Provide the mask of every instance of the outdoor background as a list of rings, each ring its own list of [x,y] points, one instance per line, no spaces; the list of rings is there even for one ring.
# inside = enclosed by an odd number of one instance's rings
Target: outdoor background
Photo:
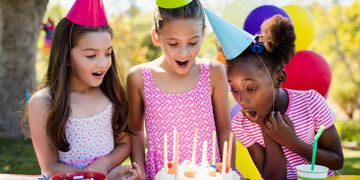
[[[0,173],[39,174],[39,169],[30,139],[25,138],[19,127],[22,119],[26,101],[31,93],[41,86],[47,67],[50,48],[46,46],[45,39],[46,33],[40,25],[47,22],[48,17],[52,19],[55,24],[65,15],[75,0],[0,0]],[[337,115],[336,126],[340,134],[344,150],[345,164],[340,173],[345,174],[360,174],[360,25],[360,0],[323,0],[319,2],[307,0],[268,0],[264,1],[256,0],[261,5],[269,4],[281,7],[291,4],[298,4],[310,11],[315,21],[315,35],[308,49],[321,55],[331,67],[332,79],[327,100]],[[129,68],[134,65],[152,60],[160,55],[160,50],[152,45],[149,32],[152,26],[152,13],[156,0],[103,0],[109,19],[110,24],[114,31],[113,45],[121,72],[125,76]],[[204,6],[215,11],[220,16],[227,12],[236,21],[237,13],[241,13],[242,6],[234,7],[237,1],[244,0],[201,0]],[[201,49],[200,57],[216,60],[217,55],[216,38],[209,27],[206,37]],[[239,22],[232,22],[239,25]]]

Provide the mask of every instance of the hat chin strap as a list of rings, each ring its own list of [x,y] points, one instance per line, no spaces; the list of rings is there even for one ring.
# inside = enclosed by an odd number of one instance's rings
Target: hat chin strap
[[[270,79],[272,86],[272,111],[274,111],[275,105],[275,91],[274,84],[272,80],[270,72],[266,65],[262,59],[258,54],[256,54],[259,59],[264,66],[268,75],[268,76]]]

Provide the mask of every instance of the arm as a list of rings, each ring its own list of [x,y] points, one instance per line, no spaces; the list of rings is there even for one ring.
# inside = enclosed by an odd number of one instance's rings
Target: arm
[[[343,155],[340,140],[336,129],[333,125],[326,129],[323,133],[318,142],[318,149],[317,153],[316,164],[324,165],[330,169],[336,170],[342,168],[343,164]],[[299,154],[301,156],[305,159],[311,162],[312,152],[312,146],[302,141],[296,136],[292,122],[287,116],[282,116],[279,112],[275,114],[278,123],[276,128],[275,125],[270,135],[273,139],[279,143],[285,146],[295,153]]]
[[[262,168],[263,173],[262,176],[266,179],[286,179],[287,177],[287,170],[285,157],[280,144],[279,144],[263,131],[263,136],[265,144],[265,150],[264,157],[263,170]]]
[[[343,166],[344,159],[343,158],[343,154],[340,141],[339,136],[336,129],[334,125],[332,125],[332,126],[325,130],[319,139],[318,144],[318,148],[316,158],[316,164],[323,165],[329,168],[329,169],[336,170],[341,169]],[[298,139],[292,144],[287,145],[288,148],[294,152],[298,154],[307,160],[311,162],[312,152],[312,145],[310,145],[304,142],[299,139]]]
[[[126,135],[122,139],[116,140],[115,149],[108,155],[95,161],[89,165],[86,169],[87,170],[94,171],[98,171],[102,173],[107,174],[114,168],[122,163],[129,156],[130,152],[130,137]]]
[[[266,127],[264,125],[260,125],[261,127],[264,140],[265,144],[265,148],[260,145],[257,143],[255,143],[249,147],[248,148],[249,153],[253,161],[260,173],[263,178],[267,179],[286,179],[287,175],[286,161],[283,153],[281,145],[279,144],[275,141],[268,135],[266,131],[267,131]]]
[[[229,140],[229,135],[231,131],[230,118],[230,114],[228,98],[228,91],[229,93],[226,75],[224,66],[216,62],[212,62],[211,73],[212,100],[214,111],[214,115],[217,134],[220,153],[222,154],[223,150],[223,146],[224,142]],[[235,140],[233,140],[232,152],[231,167],[233,170],[235,167],[235,161],[236,157],[235,146]]]
[[[145,156],[144,133],[144,112],[143,95],[142,91],[143,85],[143,81],[140,67],[138,68],[134,67],[130,69],[127,78],[127,90],[130,110],[129,115],[129,128],[136,134],[131,136],[131,158],[132,162],[136,162],[139,166],[141,172],[145,175]]]
[[[28,109],[30,132],[33,145],[41,171],[43,175],[48,176],[56,173],[63,172],[68,172],[75,171],[79,170],[79,169],[60,163],[59,162],[57,150],[53,147],[48,136],[46,133],[46,126],[49,106],[50,102],[49,97],[45,94],[43,89],[34,94],[31,98],[29,102]]]

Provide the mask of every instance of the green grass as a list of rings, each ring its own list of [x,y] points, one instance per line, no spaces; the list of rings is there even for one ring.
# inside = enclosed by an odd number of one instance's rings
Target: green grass
[[[18,140],[10,139],[6,139],[0,138],[0,173],[27,174],[40,174],[40,170],[36,158],[32,145],[31,140],[17,139]]]
[[[30,139],[25,140],[23,139],[6,139],[0,138],[0,173],[13,174],[25,174],[36,175],[40,174],[40,170],[32,144]],[[129,165],[131,163],[129,158],[123,164]]]
[[[344,166],[342,170],[340,170],[341,174],[354,175],[360,175],[360,151],[357,151],[345,149],[343,150],[345,161]]]
[[[20,139],[16,140],[10,139],[4,139],[0,138],[0,173],[25,174],[40,174],[40,171],[33,148],[30,139],[26,140]],[[360,151],[356,151],[352,150],[344,149],[345,162],[344,166],[342,170],[340,170],[341,174],[348,175],[360,175]],[[129,159],[124,162],[124,164],[131,164]]]

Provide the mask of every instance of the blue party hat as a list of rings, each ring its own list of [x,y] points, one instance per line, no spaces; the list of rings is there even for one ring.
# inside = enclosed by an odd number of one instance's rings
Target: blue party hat
[[[256,37],[247,32],[239,28],[227,21],[223,19],[216,15],[208,9],[204,7],[205,11],[205,12],[214,31],[220,43],[225,55],[227,60],[231,60],[238,56],[239,55],[252,43],[255,38]]]

